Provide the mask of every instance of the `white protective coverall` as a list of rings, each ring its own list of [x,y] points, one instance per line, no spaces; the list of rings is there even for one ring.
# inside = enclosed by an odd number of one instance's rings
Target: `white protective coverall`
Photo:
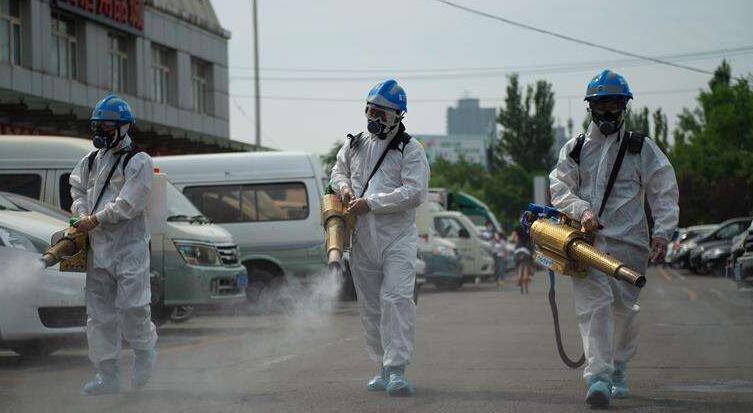
[[[678,188],[673,168],[666,157],[652,139],[646,138],[640,154],[626,153],[620,170],[600,221],[604,228],[596,232],[595,247],[613,256],[640,273],[645,274],[649,256],[649,232],[643,202],[645,193],[654,221],[653,236],[669,240],[678,222]],[[611,376],[615,362],[627,363],[637,351],[638,337],[639,288],[594,270],[590,270],[586,278],[572,278],[577,316],[587,362],[584,372],[585,380],[598,376]],[[586,135],[578,165],[569,155],[576,143],[576,139],[569,140],[561,150],[556,168],[549,175],[552,205],[573,219],[580,220],[585,210],[589,208],[598,213],[611,171],[621,143],[617,139],[624,131],[605,137],[592,121]]]
[[[378,170],[371,180],[364,197],[372,211],[358,217],[353,241],[351,267],[359,304],[360,313],[370,357],[385,367],[404,366],[410,362],[414,347],[414,329],[416,313],[413,297],[415,283],[417,252],[417,235],[415,210],[426,198],[428,190],[429,170],[428,162],[422,146],[417,140],[412,139],[401,149],[391,149]],[[336,163],[332,170],[332,186],[339,193],[346,185],[351,188],[355,198],[360,195],[373,168],[392,138],[381,140],[365,131],[357,144],[351,145],[352,140],[346,141],[338,154]]]
[[[142,152],[133,156],[123,171],[123,155],[95,212],[100,224],[89,232],[90,251],[87,262],[86,294],[87,318],[87,335],[90,359],[97,365],[104,360],[119,359],[121,348],[121,336],[136,350],[152,350],[157,342],[156,329],[150,318],[150,264],[149,235],[146,228],[145,210],[153,179],[153,163],[149,156]],[[90,172],[86,156],[77,164],[70,176],[72,201],[71,212],[80,217],[90,213],[112,167],[118,157],[117,153],[129,149],[132,140],[127,136],[115,147],[109,150],[99,149]]]

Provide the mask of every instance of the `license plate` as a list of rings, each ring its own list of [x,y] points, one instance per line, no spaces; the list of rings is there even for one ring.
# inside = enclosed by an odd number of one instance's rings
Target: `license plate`
[[[237,284],[239,288],[246,288],[248,285],[248,276],[245,274],[239,274],[237,277]]]

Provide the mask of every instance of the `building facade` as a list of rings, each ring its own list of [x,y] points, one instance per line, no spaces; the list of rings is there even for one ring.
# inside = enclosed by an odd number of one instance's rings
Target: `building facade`
[[[108,93],[119,93],[132,105],[137,121],[134,134],[140,147],[153,154],[198,153],[249,150],[250,145],[229,140],[228,43],[230,33],[221,27],[209,0],[0,0],[0,134],[47,134],[82,137],[89,137],[88,119],[95,103]]]
[[[447,110],[447,135],[478,135],[485,136],[496,135],[496,108],[481,108],[479,99],[467,98],[458,100],[457,107],[449,107]]]
[[[485,168],[489,167],[488,166],[486,146],[488,145],[482,136],[472,135],[437,135],[415,134],[413,135],[423,146],[430,164],[440,158],[452,162],[458,161],[462,158],[466,161],[479,164]]]

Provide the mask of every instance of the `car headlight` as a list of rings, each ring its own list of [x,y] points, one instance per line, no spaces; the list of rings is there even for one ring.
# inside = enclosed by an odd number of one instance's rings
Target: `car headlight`
[[[455,252],[453,248],[447,246],[443,246],[441,245],[439,246],[435,246],[433,249],[433,253],[437,255],[450,256],[455,256]]]
[[[221,266],[222,262],[219,254],[214,246],[180,241],[175,241],[174,243],[179,253],[188,264],[208,266]]]
[[[728,250],[721,248],[717,247],[703,253],[703,258],[704,260],[715,259],[720,257],[728,253]]]

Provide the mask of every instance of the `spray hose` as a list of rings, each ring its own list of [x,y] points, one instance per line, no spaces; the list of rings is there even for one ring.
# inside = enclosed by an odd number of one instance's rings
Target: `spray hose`
[[[561,359],[567,367],[574,369],[581,367],[585,362],[585,356],[584,352],[576,362],[569,358],[564,349],[562,341],[559,318],[558,309],[555,296],[555,276],[554,271],[550,270],[548,271],[549,278],[549,287],[548,298],[552,314],[555,333],[555,338],[558,352]]]

